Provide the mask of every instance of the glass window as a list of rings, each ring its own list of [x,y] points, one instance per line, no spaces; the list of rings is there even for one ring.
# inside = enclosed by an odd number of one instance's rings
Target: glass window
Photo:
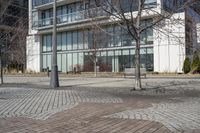
[[[42,46],[42,51],[45,52],[47,51],[47,47],[46,44],[47,46],[46,37],[44,34],[42,37],[42,44],[43,48]]]
[[[132,46],[133,40],[132,42],[133,39],[130,34],[129,34],[127,30],[123,29],[122,30],[122,46]]]
[[[114,55],[114,51],[108,51],[108,58],[107,56],[108,64],[108,69],[109,67],[108,71],[113,72],[115,71],[115,64]]]
[[[49,53],[47,56],[47,68],[48,66],[50,71],[52,67],[51,60],[52,62],[52,60],[51,56],[52,57]]]
[[[153,48],[147,48],[147,53],[149,54],[153,54]]]
[[[72,32],[67,32],[67,50],[72,50]]]
[[[111,41],[108,39],[111,39],[107,36],[109,36],[106,32],[105,34],[106,29],[104,28],[103,30],[97,29],[95,30],[93,34],[94,34],[93,37],[95,39],[96,45],[96,47],[94,43],[94,47],[99,48],[107,48],[110,43],[109,41]]]
[[[76,50],[77,50],[78,46],[78,43],[77,40],[78,42],[77,31],[73,31],[73,49]]]
[[[67,61],[66,63],[67,59],[66,57],[68,56],[66,54],[62,54],[62,72],[67,72],[67,66],[66,68],[67,65]]]
[[[94,45],[93,47],[93,32],[90,30],[88,33],[88,47],[89,49],[93,49]]]
[[[135,67],[135,49],[130,49],[130,67],[133,68]]]
[[[157,5],[157,0],[145,0],[145,8],[155,8]],[[166,1],[167,0],[165,0],[165,1]]]
[[[105,51],[101,51],[101,57],[100,57],[98,62],[99,64],[99,69],[101,72],[108,71],[109,70],[109,66],[107,64],[107,52]]]
[[[73,70],[72,56],[72,53],[68,53],[67,56],[67,71],[69,72]]]
[[[57,23],[62,23],[63,22],[62,18],[61,14],[62,16],[62,8],[61,7],[57,7],[57,17],[58,15],[57,19]]]
[[[113,45],[113,26],[110,26],[110,27],[106,29],[107,34],[106,35],[107,46],[110,47],[114,46]],[[106,33],[102,33],[102,35],[104,34]],[[103,30],[102,32],[104,32]]]
[[[82,31],[78,31],[78,49],[83,49],[84,46],[82,45],[84,44],[83,41],[84,38],[83,33]]]
[[[130,0],[132,1],[128,0],[120,0],[120,4],[119,9],[122,10],[123,10],[123,12],[137,11],[138,9],[138,0]]]
[[[46,43],[47,41],[47,51],[51,51],[52,49],[52,37],[50,33],[49,36],[48,34],[46,39],[47,39]]]
[[[154,65],[153,67],[154,61],[153,52],[153,48],[147,48],[147,52],[146,61],[146,67],[147,71],[153,71]]]
[[[140,35],[140,43],[141,45],[145,45],[146,43],[146,38],[147,40],[146,36],[146,32],[142,32]]]
[[[43,62],[43,69],[46,69],[47,67],[47,62],[46,55],[41,56],[44,58],[42,58]]]
[[[115,26],[114,29],[114,33],[113,38],[114,36],[114,41],[113,46],[119,47],[120,45],[121,47],[121,27],[119,26]]]
[[[72,22],[72,10],[73,10],[71,5],[68,5],[68,13],[67,18],[68,16],[68,22]]]
[[[123,63],[125,68],[130,68],[130,63],[129,50],[127,48],[126,50],[122,50],[123,55],[123,59],[124,63]]]
[[[62,22],[67,22],[68,19],[67,14],[67,9],[68,11],[67,6],[63,6],[62,9]]]
[[[88,45],[89,43],[88,38],[89,38],[88,34],[88,30],[86,29],[83,33],[83,39],[84,49],[88,49]]]
[[[141,45],[149,44],[153,44],[153,28],[150,28],[146,30],[141,33],[141,39],[140,42],[141,40]],[[148,20],[143,20],[142,25],[143,28],[147,27],[152,24],[152,21],[154,20],[150,19],[146,19]]]
[[[62,34],[62,50],[67,50],[67,34],[68,33],[64,32]]]
[[[84,54],[83,53],[79,53],[78,58],[78,63],[82,72],[83,69],[84,63]]]
[[[141,68],[146,68],[146,52],[147,52],[146,48],[142,48],[141,50],[140,48],[140,64]]]
[[[61,69],[62,63],[62,59],[60,58],[62,58],[61,54],[58,54],[57,57],[58,70],[58,71],[62,71],[62,67]]]
[[[73,53],[73,68],[77,67],[78,63],[78,53]]]
[[[57,35],[57,49],[58,51],[62,50],[62,35],[63,34],[59,33]]]

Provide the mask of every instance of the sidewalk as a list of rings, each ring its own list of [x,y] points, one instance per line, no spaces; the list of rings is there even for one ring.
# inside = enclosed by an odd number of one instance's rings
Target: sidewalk
[[[147,89],[144,91],[130,91],[134,83],[132,79],[112,78],[60,78],[61,87],[56,90],[48,88],[49,78],[43,77],[6,77],[5,82],[10,83],[0,87],[0,132],[4,133],[11,132],[27,133],[38,132],[67,133],[65,132],[76,133],[91,133],[95,132],[108,133],[114,132],[119,133],[144,133],[164,133],[179,132],[200,133],[200,97],[200,84],[199,79],[175,79],[171,78],[151,79],[143,79],[143,86]]]

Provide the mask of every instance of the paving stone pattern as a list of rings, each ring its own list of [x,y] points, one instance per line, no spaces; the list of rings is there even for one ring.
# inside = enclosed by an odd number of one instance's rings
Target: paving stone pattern
[[[11,117],[25,117],[44,120],[48,118],[52,115],[58,112],[75,107],[77,105],[81,102],[104,103],[122,103],[122,99],[106,94],[102,93],[98,93],[82,91],[70,90],[59,90],[43,89],[11,88],[1,88],[0,91],[0,118]]]
[[[153,104],[153,106],[149,108],[144,109],[128,110],[110,115],[104,117],[115,118],[134,119],[143,120],[147,120],[159,122],[166,126],[166,127],[172,131],[182,131],[195,129],[199,129],[200,127],[200,98],[193,98],[189,99],[188,101],[188,99],[183,102],[171,103],[167,103]]]

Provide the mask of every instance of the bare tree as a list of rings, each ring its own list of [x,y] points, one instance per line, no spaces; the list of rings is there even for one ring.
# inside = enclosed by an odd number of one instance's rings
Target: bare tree
[[[0,27],[1,32],[0,35],[0,70],[1,84],[3,84],[3,56],[5,53],[5,49],[7,41],[9,36],[9,32],[6,32],[4,28],[3,30],[2,27]],[[10,0],[6,1],[1,0],[0,3],[1,7],[0,5],[0,25],[2,25],[4,22],[4,17],[6,13],[7,9],[11,3],[11,1]]]
[[[89,18],[90,22],[89,34],[89,39],[88,36],[88,35],[84,34],[83,38],[85,38],[82,40],[86,41],[85,39],[88,38],[88,49],[90,50],[91,55],[89,56],[91,61],[93,62],[93,65],[94,77],[97,77],[97,72],[99,69],[97,68],[101,66],[98,65],[100,65],[98,61],[98,57],[100,53],[100,49],[102,48],[106,48],[108,46],[105,46],[108,41],[104,39],[106,39],[109,33],[107,33],[103,27],[98,23],[99,19],[99,17],[108,14],[104,12],[100,7],[98,8],[95,7],[95,2],[92,4],[94,4],[93,6],[91,5],[92,6],[88,9],[84,11],[82,15],[86,17],[87,18]]]
[[[26,45],[27,27],[28,22],[27,17],[27,9],[23,8],[24,13],[22,10],[14,10],[14,7],[17,5],[14,5],[12,0],[8,0],[8,1],[1,0],[0,3],[0,32],[1,30],[0,37],[0,51],[1,57],[0,55],[1,69],[1,83],[3,83],[3,63],[5,67],[5,65],[10,63],[14,58],[16,62],[23,64],[25,64],[25,57],[26,57],[24,53],[26,52],[25,47]],[[19,60],[23,60],[24,61],[19,61]]]
[[[101,6],[102,9],[110,15],[110,21],[112,21],[122,26],[123,29],[127,31],[127,32],[132,38],[136,42],[135,47],[135,88],[133,89],[140,90],[142,89],[141,83],[140,68],[140,56],[141,38],[141,34],[151,28],[157,27],[157,26],[161,24],[163,20],[169,19],[177,12],[183,10],[195,2],[195,0],[187,0],[183,1],[175,0],[166,0],[163,2],[168,2],[170,5],[167,10],[161,10],[161,5],[160,5],[155,1],[149,4],[147,0],[96,0],[96,3]],[[156,16],[156,19],[148,25],[146,26],[142,25],[142,21],[144,17],[148,17],[149,16]],[[158,10],[158,7],[160,7],[160,10]]]
[[[28,24],[27,25],[28,21],[27,17],[23,17],[18,20],[18,24],[17,24],[15,29],[13,31],[15,34],[11,37],[10,42],[11,46],[10,47],[10,55],[12,55],[15,57],[13,58],[12,56],[12,61],[16,63],[18,68],[20,65],[23,73],[25,71],[26,59],[26,37],[28,33],[28,26],[27,28]]]

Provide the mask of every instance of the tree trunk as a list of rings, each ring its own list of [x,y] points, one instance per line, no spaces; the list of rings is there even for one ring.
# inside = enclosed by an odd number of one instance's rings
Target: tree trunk
[[[142,4],[141,0],[137,1],[139,2],[138,5],[138,15],[136,23],[137,34],[136,41],[135,57],[135,69],[136,67],[135,72],[135,90],[140,90],[142,89],[141,82],[140,67],[140,31],[141,17],[142,13],[141,8]]]
[[[95,56],[94,63],[94,77],[97,77],[97,63],[96,58]]]
[[[3,84],[3,68],[1,54],[0,56],[0,72],[1,84]]]
[[[136,40],[136,44],[135,55],[135,90],[141,90],[142,89],[141,82],[140,67],[140,40],[138,40],[140,39]]]

